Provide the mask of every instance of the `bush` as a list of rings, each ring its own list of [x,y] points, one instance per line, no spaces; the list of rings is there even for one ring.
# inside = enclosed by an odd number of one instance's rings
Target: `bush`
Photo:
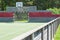
[[[54,15],[55,14],[60,14],[60,8],[48,8],[50,9],[46,9],[52,11]]]
[[[16,12],[15,15],[15,20],[28,20],[28,13],[24,13]]]

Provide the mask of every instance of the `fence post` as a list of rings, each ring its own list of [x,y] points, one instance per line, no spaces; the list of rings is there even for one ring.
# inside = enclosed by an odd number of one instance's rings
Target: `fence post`
[[[52,31],[51,26],[52,28],[51,24],[49,25],[48,26],[48,40],[52,40]]]
[[[54,36],[54,24],[53,23],[55,22],[51,23],[52,27],[52,39]]]
[[[32,40],[34,40],[34,32],[32,35]]]
[[[47,27],[46,25],[43,29],[43,40],[47,40],[48,36],[47,38]]]

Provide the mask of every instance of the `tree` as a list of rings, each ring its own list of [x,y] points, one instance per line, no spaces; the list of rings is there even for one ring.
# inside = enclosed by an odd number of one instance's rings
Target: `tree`
[[[41,9],[46,9],[48,6],[48,0],[35,0],[34,3],[35,6],[36,4],[37,8],[43,10]]]
[[[37,8],[42,10],[43,9],[51,8],[56,7],[58,7],[59,9],[60,5],[60,0],[0,0],[0,5],[2,6],[0,6],[2,9],[3,10],[7,9],[6,8],[6,6],[15,6],[16,4],[16,2],[23,2],[24,6],[29,6],[33,5],[37,6]]]
[[[34,3],[34,5],[36,5],[38,9],[42,9],[40,10],[44,9],[44,10],[48,8],[51,8],[58,7],[59,9],[60,5],[60,0],[35,0]]]
[[[6,6],[15,6],[16,0],[1,0],[1,9],[4,10],[6,9]]]

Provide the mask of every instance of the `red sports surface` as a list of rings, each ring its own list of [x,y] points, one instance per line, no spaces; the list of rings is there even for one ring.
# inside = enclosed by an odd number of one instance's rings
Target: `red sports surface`
[[[13,17],[13,14],[15,13],[11,12],[0,12],[0,17]]]
[[[52,12],[29,12],[29,17],[59,17],[60,15],[58,14],[52,14]]]

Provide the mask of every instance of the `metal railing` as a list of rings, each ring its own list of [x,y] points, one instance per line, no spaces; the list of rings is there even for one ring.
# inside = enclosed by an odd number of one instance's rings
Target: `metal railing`
[[[43,25],[40,27],[32,30],[26,33],[24,33],[24,34],[12,39],[13,40],[53,40],[54,36],[54,34],[55,34],[59,24],[60,24],[59,21],[60,23],[60,18],[57,18],[53,20],[44,25]]]

